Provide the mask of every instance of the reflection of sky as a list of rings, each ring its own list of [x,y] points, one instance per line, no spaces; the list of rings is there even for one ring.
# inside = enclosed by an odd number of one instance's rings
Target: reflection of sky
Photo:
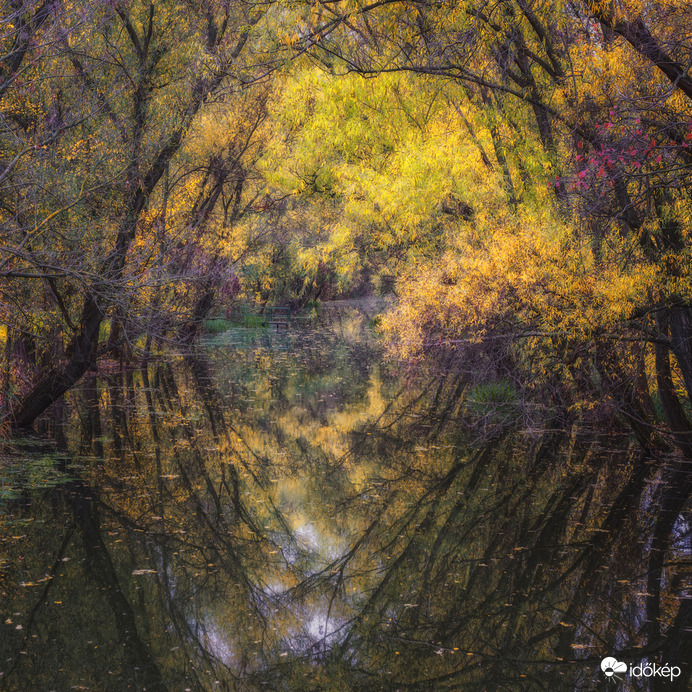
[[[273,543],[279,547],[279,554],[272,554],[270,572],[258,575],[270,610],[278,609],[280,622],[278,650],[304,651],[324,642],[328,646],[345,633],[346,619],[337,615],[335,606],[330,607],[332,585],[313,591],[298,603],[292,599],[290,588],[295,582],[281,571],[287,568],[296,569],[303,577],[318,573],[348,550],[352,534],[362,528],[356,521],[351,527],[334,521],[329,506],[333,488],[324,485],[322,477],[310,474],[311,454],[323,463],[336,465],[352,448],[351,432],[380,415],[387,402],[377,368],[371,368],[372,353],[361,351],[359,357],[368,359],[368,367],[355,368],[353,351],[337,347],[315,334],[281,333],[278,345],[273,334],[256,338],[241,330],[232,330],[208,341],[217,374],[216,385],[238,391],[236,401],[242,404],[234,422],[234,439],[242,441],[240,453],[252,463],[253,455],[260,455],[270,463],[267,501],[250,493],[255,508],[268,507],[268,499],[281,512],[291,528],[293,541],[281,534],[265,514],[263,522]],[[231,649],[223,637],[223,629],[208,621],[207,632],[212,650],[224,662],[230,661]],[[356,465],[344,465],[347,486],[362,484],[363,469]],[[228,359],[228,346],[236,347],[236,357]],[[337,600],[343,605],[344,598],[341,594]]]
[[[331,616],[328,619],[328,608],[317,608],[309,609],[307,613],[308,618],[306,624],[307,635],[315,642],[324,640],[326,644],[333,645],[335,636],[339,639],[345,635],[345,631],[343,628],[345,621]]]
[[[225,665],[231,667],[236,663],[236,655],[231,645],[232,641],[227,632],[223,631],[215,620],[212,614],[208,614],[205,618],[202,626],[204,633],[205,647],[214,657]]]
[[[295,534],[302,543],[308,549],[323,562],[330,562],[338,558],[343,552],[347,545],[347,540],[337,541],[333,535],[328,536],[322,532],[312,523],[307,521],[295,529]]]
[[[313,524],[306,523],[295,530],[295,535],[302,541],[305,546],[321,555],[323,554],[323,549],[324,539],[318,532]]]
[[[677,518],[673,528],[672,535],[671,545],[674,551],[679,553],[681,557],[686,558],[692,557],[692,517],[681,513]]]

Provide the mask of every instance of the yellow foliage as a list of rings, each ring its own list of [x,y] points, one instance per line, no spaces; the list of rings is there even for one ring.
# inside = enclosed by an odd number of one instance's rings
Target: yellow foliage
[[[616,236],[607,238],[605,256],[597,263],[590,247],[581,243],[575,233],[555,222],[522,216],[513,223],[497,227],[483,238],[468,238],[438,260],[413,266],[399,285],[401,301],[397,309],[384,320],[384,328],[402,356],[420,356],[427,346],[463,339],[482,340],[484,336],[495,333],[519,336],[536,335],[564,335],[585,339],[597,332],[614,330],[667,291],[679,290],[680,282],[667,282],[665,269],[648,263],[636,247]],[[689,276],[685,288],[689,294]]]

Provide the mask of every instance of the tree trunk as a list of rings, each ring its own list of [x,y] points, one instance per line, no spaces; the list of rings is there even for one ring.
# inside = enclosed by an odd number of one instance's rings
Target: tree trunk
[[[74,338],[68,349],[70,356],[66,364],[52,369],[42,377],[29,393],[22,400],[18,408],[9,415],[10,422],[15,429],[29,428],[38,416],[67,391],[74,386],[94,361],[94,345],[97,341],[102,320],[102,312],[93,298],[87,298],[84,306],[80,332]]]
[[[692,308],[687,305],[677,305],[669,309],[669,321],[670,333],[672,341],[672,349],[681,371],[687,392],[688,399],[692,399]]]

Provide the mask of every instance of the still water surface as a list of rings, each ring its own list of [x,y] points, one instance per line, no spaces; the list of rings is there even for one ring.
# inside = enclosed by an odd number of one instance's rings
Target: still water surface
[[[606,654],[626,663],[655,662],[685,666],[690,656],[690,515],[665,513],[672,486],[670,472],[647,458],[625,429],[616,425],[531,428],[507,384],[475,382],[472,365],[414,374],[386,358],[361,311],[338,313],[321,327],[283,332],[233,330],[209,339],[187,357],[173,354],[134,371],[113,366],[92,376],[53,413],[46,435],[6,447],[2,457],[0,579],[0,688],[19,691],[66,690],[618,690],[687,690],[687,672],[674,680],[606,679],[599,668]]]

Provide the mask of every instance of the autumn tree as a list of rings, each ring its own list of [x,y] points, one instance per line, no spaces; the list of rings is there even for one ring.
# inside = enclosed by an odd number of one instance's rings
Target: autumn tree
[[[233,293],[233,264],[220,246],[204,241],[204,234],[213,224],[217,235],[243,212],[250,164],[257,157],[256,142],[263,117],[267,78],[276,66],[279,46],[266,25],[272,4],[209,2],[10,2],[5,7],[0,111],[3,125],[0,142],[2,316],[6,329],[6,417],[15,427],[25,427],[74,384],[101,354],[128,347],[156,321],[164,332],[172,326],[166,313],[189,323],[208,309],[211,286]],[[17,367],[16,353],[23,356],[24,368]],[[194,144],[207,134],[206,146]]]
[[[412,332],[405,339],[420,346],[465,335],[464,331],[559,334],[563,359],[580,344],[598,339],[610,354],[627,349],[632,338],[664,350],[684,383],[687,401],[692,390],[689,252],[690,103],[685,66],[689,60],[689,6],[685,3],[556,3],[506,0],[498,3],[471,1],[434,6],[390,2],[351,6],[331,5],[317,16],[306,17],[316,55],[326,70],[372,76],[395,72],[436,78],[440,83],[456,87],[459,100],[484,110],[492,147],[477,151],[478,160],[489,161],[502,172],[510,220],[504,217],[494,226],[480,226],[473,217],[443,250],[444,259],[410,272],[411,302],[402,305]],[[677,430],[682,423],[675,404],[666,413],[667,423]],[[527,139],[540,142],[540,151],[527,148]],[[655,377],[661,385],[668,379],[661,371]]]

